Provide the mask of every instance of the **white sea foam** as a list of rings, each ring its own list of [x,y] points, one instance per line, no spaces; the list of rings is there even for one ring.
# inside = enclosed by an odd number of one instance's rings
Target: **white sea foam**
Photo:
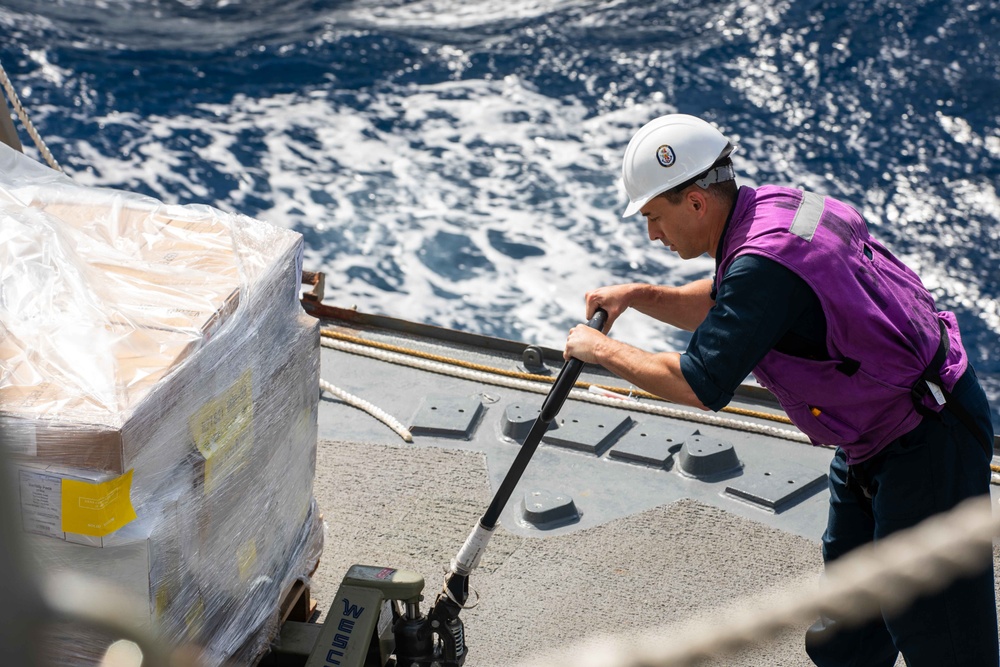
[[[936,116],[920,117],[907,91],[932,75],[935,52],[908,35],[920,27],[906,14],[881,45],[866,45],[837,23],[824,23],[792,3],[728,2],[713,10],[616,1],[596,8],[581,0],[355,2],[304,11],[304,2],[231,4],[194,0],[176,6],[123,0],[105,0],[106,9],[90,9],[80,0],[36,11],[28,0],[13,0],[0,21],[18,40],[62,30],[96,49],[109,43],[222,52],[231,45],[277,55],[311,48],[336,57],[338,45],[353,48],[340,65],[351,65],[387,44],[401,45],[399,63],[380,62],[381,75],[351,88],[338,68],[298,89],[265,86],[159,113],[108,112],[86,119],[120,142],[113,149],[71,137],[63,150],[91,169],[73,173],[81,182],[148,191],[172,203],[202,202],[255,215],[305,234],[308,268],[327,272],[331,303],[561,348],[567,329],[582,318],[585,290],[626,280],[677,283],[710,275],[714,264],[707,258],[686,262],[647,239],[642,218],[619,219],[626,199],[618,181],[622,151],[634,130],[656,115],[699,104],[686,96],[712,89],[706,112],[742,147],[735,157],[741,184],[776,182],[840,197],[862,209],[874,232],[920,273],[942,306],[973,314],[978,358],[993,357],[1000,328],[996,267],[1000,205],[996,183],[965,168],[971,155],[1000,155],[997,127],[969,121],[942,92]],[[24,90],[57,84],[71,89],[84,110],[103,97],[102,80],[72,70],[69,57],[52,58],[37,44],[24,50],[33,65]],[[687,336],[631,314],[619,320],[613,335],[653,350],[683,347]],[[118,11],[131,9],[127,22],[85,30],[72,13]],[[60,109],[40,111],[42,134],[60,136]],[[483,62],[495,54],[521,63],[520,75]],[[561,90],[538,86],[550,76],[571,83]],[[878,123],[887,105],[900,110],[887,127]],[[418,77],[420,66],[440,67],[443,75]],[[949,67],[944,80],[960,82],[962,70]],[[264,6],[276,12],[274,21],[258,20]],[[952,22],[932,39],[951,39]],[[535,84],[523,63],[537,64]],[[521,31],[511,40],[497,25]],[[866,17],[880,17],[877,1]],[[136,84],[147,75],[136,65]]]
[[[638,106],[588,119],[583,107],[548,97],[512,76],[500,81],[452,82],[417,88],[378,101],[362,115],[319,95],[287,95],[264,99],[238,98],[224,108],[204,104],[202,116],[146,117],[144,139],[122,147],[122,157],[108,158],[81,146],[81,151],[94,165],[94,172],[77,176],[82,182],[154,183],[161,191],[205,194],[196,175],[181,168],[188,145],[172,149],[156,139],[196,132],[210,137],[206,146],[194,149],[202,160],[234,178],[232,191],[217,206],[238,209],[245,196],[267,192],[274,205],[258,216],[282,226],[299,229],[324,245],[307,247],[306,265],[327,272],[331,302],[466,329],[478,328],[560,348],[567,328],[583,317],[583,291],[627,279],[678,282],[712,269],[707,259],[685,266],[663,248],[649,246],[642,219],[620,220],[625,197],[618,182],[619,154],[633,127],[670,108],[663,105]],[[662,349],[672,335],[638,317],[621,319],[616,335]],[[250,131],[263,133],[259,168],[247,169],[236,155],[241,135]],[[133,115],[117,114],[100,120],[107,126],[139,122]],[[378,127],[383,121],[397,129],[387,132]]]

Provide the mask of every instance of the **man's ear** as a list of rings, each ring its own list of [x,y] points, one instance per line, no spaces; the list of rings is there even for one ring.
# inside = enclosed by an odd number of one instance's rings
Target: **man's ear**
[[[688,199],[693,210],[697,212],[701,212],[705,210],[706,202],[704,192],[694,189],[688,192]]]

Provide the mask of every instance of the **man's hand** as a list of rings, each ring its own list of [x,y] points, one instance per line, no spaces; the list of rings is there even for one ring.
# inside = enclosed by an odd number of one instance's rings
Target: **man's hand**
[[[687,331],[694,331],[704,320],[714,301],[711,296],[712,280],[708,278],[694,281],[681,286],[657,286],[641,283],[622,284],[602,287],[586,294],[586,313],[588,321],[599,307],[608,312],[608,319],[603,331],[607,333],[617,318],[627,309],[631,308],[660,321]]]
[[[571,329],[568,336],[564,353],[564,359],[575,358],[586,363],[601,363],[598,359],[599,349],[608,339],[604,334],[584,324],[579,324]]]
[[[602,308],[607,312],[608,317],[602,332],[607,333],[618,316],[630,307],[633,294],[640,285],[636,284],[622,284],[598,288],[585,294],[586,306],[586,320],[592,319],[598,308]]]

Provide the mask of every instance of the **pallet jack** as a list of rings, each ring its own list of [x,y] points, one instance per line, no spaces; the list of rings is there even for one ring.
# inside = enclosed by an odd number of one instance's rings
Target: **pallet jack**
[[[451,563],[441,591],[426,615],[419,608],[423,598],[424,578],[415,572],[379,566],[353,565],[346,574],[322,625],[305,640],[312,646],[305,661],[275,660],[264,664],[315,667],[462,667],[468,654],[463,623],[459,617],[469,597],[469,576],[477,566],[502,512],[548,427],[561,408],[584,366],[583,362],[572,357],[560,371],[515,459],[485,512]],[[608,314],[600,308],[586,325],[602,331]]]

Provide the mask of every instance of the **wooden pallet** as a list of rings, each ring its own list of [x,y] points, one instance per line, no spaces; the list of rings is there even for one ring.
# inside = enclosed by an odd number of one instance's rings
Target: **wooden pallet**
[[[308,622],[313,618],[317,608],[317,602],[311,598],[310,590],[304,581],[298,579],[288,591],[282,603],[280,620],[281,624],[287,621]]]

